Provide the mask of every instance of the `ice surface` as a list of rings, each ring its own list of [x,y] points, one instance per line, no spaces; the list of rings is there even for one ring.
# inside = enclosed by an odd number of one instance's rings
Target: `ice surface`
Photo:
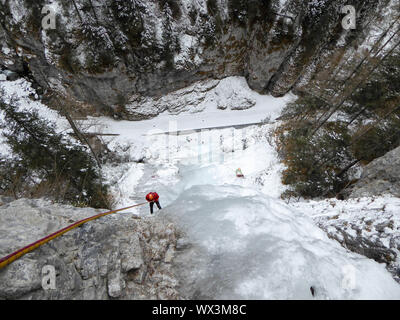
[[[392,278],[384,266],[357,254],[350,253],[336,242],[328,238],[324,232],[316,226],[311,219],[287,206],[280,201],[248,188],[234,185],[196,185],[184,191],[173,204],[163,210],[162,215],[170,217],[185,230],[189,242],[198,248],[177,262],[183,264],[182,273],[187,293],[197,298],[208,299],[312,299],[310,286],[315,287],[317,299],[400,299],[400,287]]]

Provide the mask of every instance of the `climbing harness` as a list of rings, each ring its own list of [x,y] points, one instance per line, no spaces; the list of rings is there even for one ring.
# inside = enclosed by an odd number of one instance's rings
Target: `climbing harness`
[[[146,203],[139,204],[120,209],[115,210],[103,213],[81,220],[70,225],[43,238],[16,251],[5,257],[0,259],[0,270],[24,255],[36,249],[42,245],[54,239],[59,237],[64,234],[86,223],[100,218],[109,215],[130,209],[136,207],[142,206],[148,204]]]

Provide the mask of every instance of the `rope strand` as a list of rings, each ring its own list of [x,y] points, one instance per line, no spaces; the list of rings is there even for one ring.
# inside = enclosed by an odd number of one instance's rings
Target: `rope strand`
[[[100,218],[105,216],[127,210],[136,207],[142,206],[148,203],[139,204],[120,209],[98,214],[94,216],[78,221],[68,226],[49,235],[14,252],[7,256],[0,259],[0,270],[24,255],[31,252],[46,243],[54,239],[59,237],[68,232],[86,223]]]

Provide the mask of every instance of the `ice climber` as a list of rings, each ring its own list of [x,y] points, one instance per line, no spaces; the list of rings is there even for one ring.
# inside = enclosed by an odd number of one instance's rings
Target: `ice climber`
[[[155,202],[157,206],[160,210],[162,209],[160,204],[159,201],[159,196],[156,192],[152,192],[148,194],[147,193],[146,200],[149,202],[150,206],[150,213],[153,214],[153,210],[154,204]]]

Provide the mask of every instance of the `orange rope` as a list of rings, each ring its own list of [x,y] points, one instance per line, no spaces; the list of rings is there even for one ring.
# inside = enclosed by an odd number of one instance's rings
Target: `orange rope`
[[[65,233],[70,231],[90,221],[98,219],[102,217],[129,209],[147,204],[146,202],[139,204],[124,208],[103,213],[81,220],[54,233],[31,244],[16,251],[5,257],[0,259],[0,269],[1,269],[28,253],[31,252],[42,245],[54,239],[59,237]]]

